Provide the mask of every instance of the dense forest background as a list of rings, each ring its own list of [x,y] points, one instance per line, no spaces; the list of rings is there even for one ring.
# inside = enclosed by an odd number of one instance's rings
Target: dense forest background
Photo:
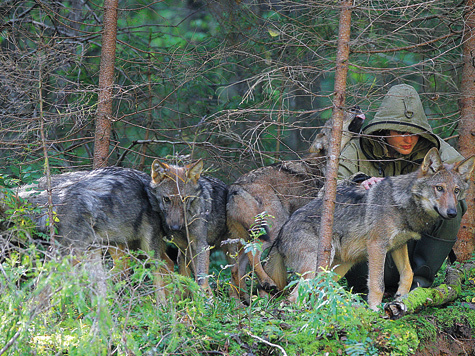
[[[270,1],[261,3],[235,1],[139,2],[119,3],[113,103],[112,130],[109,164],[146,169],[155,156],[175,160],[205,158],[207,166],[228,182],[232,182],[239,174],[279,159],[299,157],[308,147],[309,142],[331,113],[339,13],[339,6],[333,2]],[[102,19],[104,10],[99,4],[80,1],[58,2],[3,1],[1,31],[1,158],[4,171],[23,180],[26,167],[43,174],[44,145],[53,171],[88,169],[92,166],[94,123],[98,106]],[[460,115],[461,78],[463,65],[464,6],[459,2],[399,2],[362,2],[353,7],[347,97],[347,106],[359,105],[371,118],[389,87],[399,83],[410,83],[419,91],[435,132],[456,145]]]
[[[117,35],[112,92],[111,136],[107,164],[134,168],[149,172],[151,162],[158,157],[170,163],[185,163],[203,157],[207,173],[230,183],[249,170],[281,160],[302,158],[319,128],[332,116],[339,22],[340,3],[333,1],[260,1],[232,0],[164,1],[118,1]],[[0,147],[1,184],[11,186],[31,181],[46,174],[93,168],[94,164],[94,146],[101,94],[100,78],[103,41],[104,3],[84,0],[60,1],[36,1],[2,0],[0,4]],[[406,83],[414,86],[419,92],[433,131],[467,155],[474,153],[474,88],[473,1],[434,0],[430,1],[354,1],[351,20],[351,35],[345,107],[359,105],[370,120],[391,85]],[[472,211],[465,226],[473,240]],[[471,254],[474,241],[461,248]]]
[[[3,1],[1,6],[0,99],[0,160],[4,174],[22,182],[43,175],[46,169],[53,173],[94,167],[94,141],[102,139],[95,122],[104,116],[110,128],[110,143],[106,142],[107,153],[100,164],[124,166],[147,171],[153,159],[159,157],[175,163],[204,158],[208,172],[230,183],[246,171],[284,159],[300,159],[319,129],[332,114],[339,24],[340,4],[332,1],[212,1],[104,2],[117,8],[117,38],[109,65],[110,86],[101,87],[100,78],[102,47],[107,45],[102,35],[105,10],[100,2]],[[369,118],[373,116],[386,92],[393,84],[408,83],[419,91],[434,131],[455,146],[466,156],[473,154],[474,78],[473,4],[469,1],[409,1],[358,1],[351,9],[351,32],[345,107],[359,105]],[[475,209],[469,209],[463,233],[475,234]],[[474,242],[466,242],[459,250],[473,251]]]

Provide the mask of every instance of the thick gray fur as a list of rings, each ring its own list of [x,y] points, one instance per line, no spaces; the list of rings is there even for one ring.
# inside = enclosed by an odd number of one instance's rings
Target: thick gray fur
[[[464,198],[474,166],[474,156],[453,166],[443,165],[435,147],[427,155],[418,171],[409,174],[386,178],[368,190],[355,184],[342,184],[337,189],[332,238],[331,265],[341,277],[355,264],[368,259],[370,272],[368,281],[369,293],[368,301],[372,309],[376,309],[381,300],[384,288],[383,272],[384,260],[387,252],[392,251],[396,265],[402,268],[399,295],[407,293],[412,282],[412,271],[408,260],[406,244],[409,239],[419,239],[422,232],[429,230],[439,218],[449,219],[456,216],[458,201]],[[323,202],[321,198],[316,198],[293,214],[282,228],[275,242],[268,264],[265,269],[281,290],[286,284],[286,267],[308,278],[313,277],[317,267],[320,227]],[[296,298],[296,291],[291,297]]]
[[[221,247],[221,242],[227,238],[226,213],[226,205],[228,190],[227,185],[217,178],[201,175],[203,165],[201,161],[183,167],[165,164],[156,160],[152,166],[152,191],[158,200],[166,235],[179,248],[178,261],[180,274],[189,275],[192,270],[198,283],[204,290],[211,291],[208,282],[209,262],[210,250],[214,247]]]
[[[58,232],[57,237],[63,246],[85,248],[94,245],[104,246],[122,244],[139,243],[140,248],[146,251],[154,251],[158,258],[166,248],[157,199],[151,192],[150,187],[151,179],[149,175],[136,170],[114,167],[109,167],[90,171],[80,171],[51,176],[53,209],[59,221],[56,225]],[[48,216],[48,198],[46,177],[42,177],[37,183],[24,186],[19,189],[18,195],[33,204],[44,208],[40,214],[33,217],[41,231],[48,232],[47,220]]]

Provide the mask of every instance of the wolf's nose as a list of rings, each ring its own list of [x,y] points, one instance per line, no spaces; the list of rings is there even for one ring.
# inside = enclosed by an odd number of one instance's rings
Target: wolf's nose
[[[457,215],[457,210],[455,209],[448,209],[447,212],[447,217],[451,219],[456,217]]]

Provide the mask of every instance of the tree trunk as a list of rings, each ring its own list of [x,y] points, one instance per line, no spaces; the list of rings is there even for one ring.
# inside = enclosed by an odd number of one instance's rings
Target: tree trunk
[[[109,148],[112,126],[112,92],[114,81],[115,56],[116,48],[117,26],[117,18],[118,0],[105,0],[104,5],[104,24],[102,40],[102,47],[99,78],[99,84],[98,107],[96,121],[93,168],[108,166]]]
[[[339,160],[339,156],[341,148],[342,127],[344,111],[349,54],[349,46],[351,27],[351,23],[352,1],[344,0],[341,3],[341,10],[339,24],[338,44],[336,62],[334,94],[333,110],[332,117],[333,123],[330,148],[327,159],[324,201],[319,240],[318,263],[317,269],[328,266],[330,262],[330,258],[332,234],[334,209],[336,194],[337,177]]]
[[[463,41],[463,56],[464,62],[461,85],[461,116],[460,123],[458,128],[459,136],[458,148],[462,155],[468,157],[475,154],[474,136],[475,134],[475,11],[475,0],[466,0],[465,23],[465,31]],[[473,183],[468,192],[466,199],[468,206],[468,212],[464,215],[458,235],[458,240],[454,248],[459,261],[464,261],[470,258],[475,248],[475,192]]]

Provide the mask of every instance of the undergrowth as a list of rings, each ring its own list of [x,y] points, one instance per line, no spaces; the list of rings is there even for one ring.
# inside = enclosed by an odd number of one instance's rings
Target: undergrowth
[[[282,297],[259,297],[254,281],[248,285],[252,291],[249,305],[244,305],[228,296],[230,285],[230,267],[221,255],[221,263],[214,257],[210,274],[214,295],[206,295],[192,279],[174,273],[167,277],[168,301],[166,305],[157,304],[152,280],[153,272],[162,263],[142,253],[134,252],[128,256],[128,275],[122,276],[113,269],[106,273],[106,279],[100,279],[97,265],[89,265],[87,260],[75,265],[75,258],[52,254],[50,250],[30,238],[24,238],[13,243],[11,237],[17,230],[6,230],[1,236],[2,256],[0,262],[0,355],[259,355],[412,355],[422,342],[426,343],[437,336],[439,330],[433,320],[439,320],[443,328],[449,328],[455,323],[473,323],[475,312],[469,309],[474,301],[473,276],[467,276],[463,297],[449,306],[451,312],[445,314],[437,309],[427,310],[420,316],[408,316],[394,321],[382,318],[382,314],[368,310],[365,301],[334,280],[334,272],[330,270],[319,273],[315,279],[305,281],[301,276],[289,284],[292,289],[298,282],[299,302],[291,305]],[[248,250],[259,249],[258,240],[243,245]],[[249,277],[251,281],[255,280],[251,270]],[[466,319],[473,314],[470,322]]]
[[[418,340],[415,332],[402,328],[400,323],[386,321],[367,309],[362,301],[333,282],[331,270],[319,275],[320,283],[301,284],[302,295],[307,295],[297,305],[289,305],[285,300],[254,297],[250,306],[243,306],[228,297],[224,289],[212,297],[204,294],[193,280],[173,273],[169,280],[169,301],[167,305],[157,305],[153,289],[151,269],[156,262],[132,254],[130,259],[131,271],[127,277],[117,282],[109,277],[105,296],[100,294],[89,269],[82,264],[72,265],[70,257],[45,259],[35,246],[31,245],[22,254],[12,251],[0,264],[0,345],[8,355],[49,355],[56,354],[79,355],[200,355],[207,354],[238,355],[312,355],[327,354],[370,355],[408,355],[417,348]]]

